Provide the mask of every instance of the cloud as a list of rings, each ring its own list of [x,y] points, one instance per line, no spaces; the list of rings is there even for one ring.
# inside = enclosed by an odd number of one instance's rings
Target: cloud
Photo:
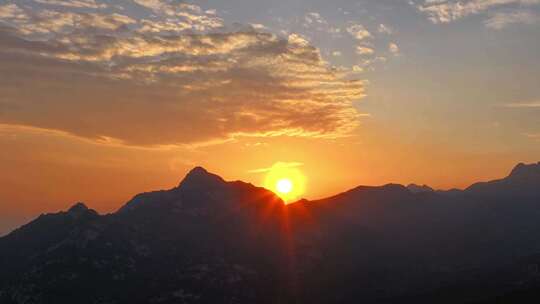
[[[400,54],[400,50],[397,44],[395,43],[390,43],[388,47],[389,53],[390,51],[393,55],[397,55],[396,56]]]
[[[306,47],[310,45],[310,43],[308,39],[302,35],[295,33],[291,33],[293,34],[288,35],[288,42],[293,45],[296,45],[302,47]]]
[[[499,30],[504,28],[510,25],[517,24],[533,24],[539,21],[539,16],[531,11],[525,10],[515,10],[513,11],[501,12],[493,14],[486,20],[485,19],[484,23],[486,27]]]
[[[224,27],[223,19],[217,16],[217,12],[211,9],[203,11],[202,8],[194,4],[189,4],[175,0],[164,1],[166,0],[134,0],[134,2],[152,12],[151,14],[141,20],[143,25],[139,30],[140,32],[151,33],[170,33],[188,31],[208,31]]]
[[[259,30],[266,30],[268,29],[265,25],[257,23],[251,23],[253,24],[249,24],[254,28],[252,29]]]
[[[309,12],[311,13],[307,13],[304,17],[305,25],[308,26],[314,24],[320,24],[327,25],[328,23],[319,13],[313,12]]]
[[[363,26],[359,24],[353,24],[349,26],[348,26],[346,30],[352,36],[356,39],[356,40],[361,41],[367,38],[371,38],[372,36],[370,32]]]
[[[102,9],[107,7],[107,5],[103,3],[97,3],[96,1],[92,0],[34,0],[35,2],[48,5],[62,6],[66,7],[81,8],[85,8]]]
[[[364,72],[364,68],[358,65],[354,65],[352,68],[352,71],[355,73],[360,73]]]
[[[361,56],[368,55],[372,55],[376,52],[370,45],[372,44],[368,41],[364,41],[367,39],[373,38],[372,34],[362,25],[358,24],[352,23],[346,29],[349,34],[359,43],[355,46],[355,50],[356,54]]]
[[[384,24],[380,24],[378,28],[378,32],[383,34],[387,34],[390,35],[394,33],[394,30],[390,27],[389,26]]]
[[[540,101],[532,101],[530,102],[521,102],[504,104],[502,107],[509,108],[540,108]]]
[[[215,10],[209,10],[203,11],[200,6],[175,0],[134,0],[135,3],[152,11],[160,17],[167,18],[164,20],[159,18],[156,24],[161,26],[166,25],[167,30],[171,29],[173,24],[180,23],[179,29],[183,30],[187,28],[199,31],[203,31],[211,29],[219,28],[223,26],[223,20],[217,16]]]
[[[81,137],[65,131],[59,130],[42,128],[23,125],[11,124],[4,124],[0,123],[0,138],[4,137],[17,137],[20,135],[33,135],[43,137],[54,137],[66,139],[75,142],[83,143],[91,145],[120,148],[125,148],[141,150],[156,151],[164,151],[178,147],[174,145],[163,145],[145,146],[127,145],[121,141],[116,139],[104,136],[99,138],[89,138]],[[189,145],[185,145],[184,148],[189,148]]]
[[[253,29],[208,31],[207,27],[192,26],[190,30],[171,30],[166,27],[167,18],[155,19],[150,15],[140,19],[127,15],[44,10],[9,5],[0,7],[1,24],[0,29],[0,72],[11,77],[0,77],[1,104],[0,123],[62,132],[86,139],[141,146],[196,144],[222,141],[239,136],[260,137],[274,136],[335,137],[346,136],[358,126],[359,114],[353,104],[364,96],[362,81],[352,79],[344,72],[329,65],[306,39],[294,33],[285,38]],[[144,7],[167,15],[184,18],[181,10],[188,10],[193,14],[207,14],[199,8],[164,5],[147,0]]]
[[[151,10],[157,17],[153,16],[150,20],[146,20],[145,27],[141,31],[152,32],[159,32],[160,30],[169,31],[181,31],[188,30],[204,31],[223,27],[223,20],[217,16],[215,10],[208,10],[204,11],[198,6],[194,4],[189,4],[173,0],[166,1],[158,0],[134,0],[134,2],[147,9]]]
[[[10,4],[0,5],[0,17],[3,21],[8,20],[19,21],[19,22],[28,20],[28,16],[25,15],[23,10],[17,6],[18,5],[11,3],[13,4]]]
[[[248,173],[265,173],[270,171],[276,168],[294,168],[303,166],[304,164],[300,162],[278,162],[271,166],[271,167],[249,170]]]
[[[176,32],[180,32],[192,29],[192,24],[180,20],[170,21],[161,21],[144,19],[140,22],[142,26],[138,30],[143,33],[157,33]]]
[[[416,6],[418,10],[426,15],[431,22],[436,23],[447,23],[458,20],[467,16],[480,14],[492,9],[509,8],[507,7],[517,6],[522,7],[540,4],[540,0],[459,0],[424,0],[421,4],[417,5],[413,2],[412,4]]]
[[[302,17],[304,18],[296,18],[293,22],[303,27],[303,30],[312,35],[316,35],[316,32],[322,32],[327,33],[334,37],[340,37],[342,29],[334,24],[330,24],[330,22],[323,17],[320,13],[316,12],[309,12]]]
[[[356,53],[359,55],[370,55],[374,54],[374,50],[372,48],[364,46],[357,46],[356,49]]]
[[[188,9],[194,11],[200,12],[200,7],[193,5],[186,4],[182,2],[178,1],[156,0],[132,0],[137,4],[143,7],[151,10],[155,13],[161,15],[173,16],[177,15],[177,13],[183,9]]]
[[[26,7],[22,8],[14,4],[0,6],[0,24],[4,24],[11,27],[12,30],[22,35],[40,35],[63,34],[79,32],[80,35],[83,31],[88,32],[92,31],[95,35],[97,31],[115,31],[120,30],[130,24],[136,23],[135,20],[127,16],[115,13],[108,14],[98,13],[85,13],[63,12],[46,9],[38,11],[34,11]],[[39,39],[45,39],[43,36]]]

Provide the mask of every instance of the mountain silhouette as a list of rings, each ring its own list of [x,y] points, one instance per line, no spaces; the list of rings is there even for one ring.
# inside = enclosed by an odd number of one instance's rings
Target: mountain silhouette
[[[409,184],[407,187],[410,191],[415,193],[424,192],[433,192],[434,190],[434,189],[426,185]]]
[[[509,198],[528,197],[540,199],[538,188],[538,181],[540,178],[540,162],[536,164],[528,164],[528,165],[521,163],[516,166],[507,177],[502,179],[488,182],[478,183],[473,185],[466,189],[466,191],[474,195]]]
[[[499,299],[512,303],[530,303],[540,298],[540,164],[529,164],[519,164],[503,179],[475,184],[464,190],[435,191],[428,186],[390,184],[378,187],[361,186],[331,197],[315,201],[303,200],[287,205],[271,191],[240,181],[226,181],[200,167],[193,168],[174,189],[138,194],[113,214],[101,215],[79,202],[67,211],[43,215],[0,239],[0,304],[23,303],[360,303],[498,303]]]

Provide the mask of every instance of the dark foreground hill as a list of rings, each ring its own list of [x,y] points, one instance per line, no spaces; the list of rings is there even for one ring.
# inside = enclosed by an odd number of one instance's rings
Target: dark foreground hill
[[[426,186],[387,185],[380,187],[359,187],[333,197],[316,201],[301,201],[287,206],[270,191],[241,182],[227,182],[201,168],[194,168],[177,187],[170,190],[139,194],[114,214],[100,215],[80,202],[65,212],[44,215],[0,239],[0,304],[127,303],[429,303],[537,303],[540,299],[540,164],[518,165],[508,177],[496,181],[476,184],[462,191],[436,191]]]

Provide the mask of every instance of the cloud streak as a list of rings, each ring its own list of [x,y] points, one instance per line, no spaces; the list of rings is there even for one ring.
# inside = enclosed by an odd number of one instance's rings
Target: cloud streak
[[[93,0],[34,0],[35,2],[48,5],[59,6],[69,7],[76,8],[85,8],[102,9],[107,7],[107,5],[103,3],[99,3]]]
[[[512,103],[504,104],[503,107],[508,108],[539,108],[540,110],[540,101],[533,101],[531,102],[524,102]]]
[[[499,30],[511,25],[516,24],[532,24],[537,23],[539,19],[538,15],[530,11],[524,10],[515,10],[513,11],[501,12],[491,15],[488,19],[484,21],[485,26],[489,28]]]
[[[300,162],[278,162],[271,166],[271,167],[249,170],[248,173],[266,173],[276,168],[294,168],[303,166],[304,164]]]

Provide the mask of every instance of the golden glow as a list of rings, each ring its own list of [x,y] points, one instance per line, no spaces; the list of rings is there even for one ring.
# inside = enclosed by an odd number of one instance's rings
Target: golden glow
[[[276,163],[269,169],[265,178],[264,187],[273,191],[278,195],[286,202],[291,202],[301,198],[305,191],[305,177],[297,167],[293,167],[285,163]]]

